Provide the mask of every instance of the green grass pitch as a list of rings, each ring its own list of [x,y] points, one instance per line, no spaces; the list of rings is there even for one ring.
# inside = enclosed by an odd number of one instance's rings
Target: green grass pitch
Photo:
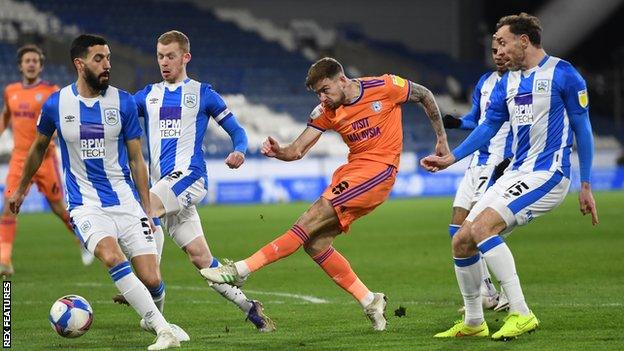
[[[528,303],[541,321],[538,331],[505,344],[482,339],[434,340],[432,335],[451,326],[457,318],[461,300],[454,274],[447,231],[451,198],[427,198],[389,201],[353,225],[350,233],[339,237],[334,244],[372,291],[383,291],[388,297],[388,331],[381,333],[373,332],[359,305],[332,282],[302,250],[252,275],[245,286],[249,297],[261,300],[267,312],[278,324],[278,331],[271,334],[258,334],[241,312],[210,289],[172,241],[167,238],[161,269],[167,288],[166,317],[186,330],[193,340],[182,345],[183,350],[582,350],[624,350],[624,209],[624,192],[595,193],[601,224],[592,228],[590,219],[579,214],[576,194],[570,194],[564,204],[553,212],[514,232],[507,241],[513,252]],[[20,216],[14,255],[16,274],[12,279],[12,341],[14,350],[143,350],[154,338],[139,328],[138,317],[131,308],[113,304],[110,298],[117,292],[104,267],[98,261],[88,268],[81,265],[77,247],[60,222],[50,214],[33,214]],[[246,206],[208,206],[200,210],[207,239],[215,256],[236,259],[244,258],[289,228],[308,204]],[[48,311],[55,299],[69,293],[83,295],[94,307],[94,322],[90,331],[79,339],[63,339],[55,334],[47,321]],[[493,333],[501,326],[504,313],[486,312],[486,319]],[[406,307],[406,316],[399,318],[393,312],[401,306]]]

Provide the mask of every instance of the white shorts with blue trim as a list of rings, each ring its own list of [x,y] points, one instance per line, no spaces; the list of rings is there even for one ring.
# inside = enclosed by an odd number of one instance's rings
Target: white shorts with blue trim
[[[494,209],[503,219],[507,226],[504,233],[510,231],[513,227],[525,225],[534,219],[552,210],[561,204],[567,195],[571,181],[560,172],[538,171],[527,173],[513,170],[505,172],[486,192],[469,213],[466,220],[473,222],[477,215],[488,207]]]
[[[70,210],[70,216],[77,236],[88,250],[93,254],[99,241],[106,237],[111,237],[117,240],[126,257],[130,259],[136,256],[148,254],[157,254],[156,244],[150,228],[147,216],[138,202],[132,200],[132,203],[122,205],[106,207],[94,206],[80,206]]]
[[[187,170],[185,171],[174,171],[154,184],[149,191],[155,195],[161,200],[165,209],[165,214],[162,219],[165,228],[174,241],[179,247],[183,248],[189,243],[196,238],[203,235],[203,231],[200,219],[196,209],[196,205],[201,202],[207,193],[206,175],[196,171]]]
[[[175,214],[180,212],[185,208],[197,205],[206,195],[207,191],[206,176],[200,172],[188,170],[183,171],[174,171],[161,179],[152,186],[150,191],[160,199],[164,206],[166,214]]]
[[[467,169],[465,174],[460,183],[452,206],[470,210],[477,201],[479,201],[490,185],[496,164],[487,164],[485,165],[472,166]]]

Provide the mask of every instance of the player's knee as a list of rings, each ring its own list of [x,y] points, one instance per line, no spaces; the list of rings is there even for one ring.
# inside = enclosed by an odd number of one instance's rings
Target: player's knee
[[[103,252],[99,252],[98,258],[101,260],[106,267],[111,268],[127,260],[125,256],[122,254],[117,252],[105,251],[101,251]]]
[[[470,225],[463,225],[458,231],[455,235],[452,240],[452,245],[453,255],[456,257],[463,257],[470,253],[471,249],[475,247],[474,243],[471,238]]]
[[[161,278],[159,272],[152,272],[146,276],[140,277],[142,279],[140,279],[143,283],[148,289],[153,289],[159,287],[159,286],[161,282]]]
[[[329,248],[330,244],[331,243],[323,242],[312,241],[312,242],[305,243],[303,247],[304,247],[305,252],[312,257],[313,257],[325,251]]]

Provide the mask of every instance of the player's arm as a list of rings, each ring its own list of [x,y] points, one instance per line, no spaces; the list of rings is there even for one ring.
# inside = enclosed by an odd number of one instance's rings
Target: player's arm
[[[420,104],[424,109],[430,121],[437,138],[436,147],[436,154],[440,156],[446,155],[450,152],[447,140],[447,136],[444,127],[440,111],[434,97],[433,93],[425,87],[419,84],[410,81],[410,90],[408,98],[408,101]]]
[[[471,154],[489,141],[509,118],[509,114],[506,103],[506,84],[499,82],[495,87],[490,101],[490,105],[486,112],[486,117],[485,121],[477,126],[462,143],[449,154],[441,157],[437,155],[430,155],[420,160],[421,166],[429,171],[434,172],[444,169]]]
[[[149,194],[148,170],[142,153],[141,138],[142,132],[138,120],[138,111],[136,102],[133,96],[129,94],[124,94],[122,98],[121,110],[122,129],[120,134],[125,142],[128,154],[128,162],[131,172],[132,178],[139,196],[140,201],[144,211],[148,216],[152,230],[156,229],[153,225],[150,205]]]
[[[238,168],[245,162],[245,156],[248,146],[248,140],[247,135],[243,127],[238,122],[234,115],[231,115],[223,119],[219,124],[228,134],[230,137],[233,145],[234,151],[229,154],[225,161],[226,164],[229,168],[234,169]]]
[[[304,157],[306,154],[318,140],[322,134],[318,129],[311,127],[307,127],[297,138],[295,141],[284,147],[280,146],[278,142],[273,138],[269,136],[262,146],[261,153],[268,157],[273,157],[283,161],[291,161],[298,160]]]
[[[0,117],[0,136],[2,135],[4,131],[8,128],[10,116],[10,111],[8,105],[5,103],[2,110]]]
[[[465,115],[459,118],[453,116],[448,114],[444,116],[443,120],[445,129],[454,129],[456,128],[464,130],[472,130],[476,128],[478,124],[478,120],[480,116],[480,103],[481,91],[480,87],[481,79],[478,85],[476,86],[472,95],[472,106],[470,111]]]
[[[126,145],[128,153],[128,160],[133,180],[137,190],[142,205],[146,214],[149,214],[150,206],[149,196],[148,175],[147,166],[143,157],[140,138],[136,138],[132,139],[126,140]]]
[[[576,69],[571,64],[563,64],[555,68],[560,70],[563,82],[557,86],[561,88],[561,96],[564,103],[565,109],[568,114],[571,127],[575,135],[577,146],[577,152],[579,160],[581,187],[579,194],[579,202],[580,210],[583,215],[591,214],[593,226],[598,224],[598,218],[595,200],[594,200],[590,185],[591,179],[591,170],[594,147],[593,135],[589,115],[589,102],[586,83]]]
[[[26,191],[27,190],[32,178],[40,166],[44,158],[52,137],[38,132],[33,143],[32,144],[28,154],[18,188],[9,200],[9,204],[11,211],[15,214],[17,214],[24,199]]]
[[[570,123],[576,138],[577,146],[577,151],[579,160],[581,187],[581,191],[579,194],[579,200],[580,210],[583,215],[592,214],[592,225],[598,224],[598,219],[595,202],[591,190],[590,182],[591,170],[594,148],[593,136],[590,122],[588,112],[584,113],[570,114]]]

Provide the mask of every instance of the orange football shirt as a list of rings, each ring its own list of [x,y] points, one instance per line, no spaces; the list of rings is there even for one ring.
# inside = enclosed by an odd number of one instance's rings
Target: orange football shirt
[[[312,113],[308,125],[321,131],[332,129],[339,133],[350,150],[348,158],[349,162],[360,159],[370,160],[384,163],[398,167],[403,144],[402,119],[401,104],[407,101],[409,96],[410,82],[396,75],[385,74],[379,77],[365,77],[356,79],[360,85],[360,95],[354,102],[341,106],[335,110],[326,109],[321,105],[317,106]]]
[[[42,81],[32,86],[25,86],[20,82],[10,84],[5,88],[4,97],[5,104],[10,112],[10,122],[12,126],[14,141],[14,149],[16,153],[27,154],[36,136],[37,131],[36,127],[37,121],[44,103],[52,93],[59,90],[58,86],[52,84],[46,81]],[[49,150],[53,149],[53,145],[52,141]]]

